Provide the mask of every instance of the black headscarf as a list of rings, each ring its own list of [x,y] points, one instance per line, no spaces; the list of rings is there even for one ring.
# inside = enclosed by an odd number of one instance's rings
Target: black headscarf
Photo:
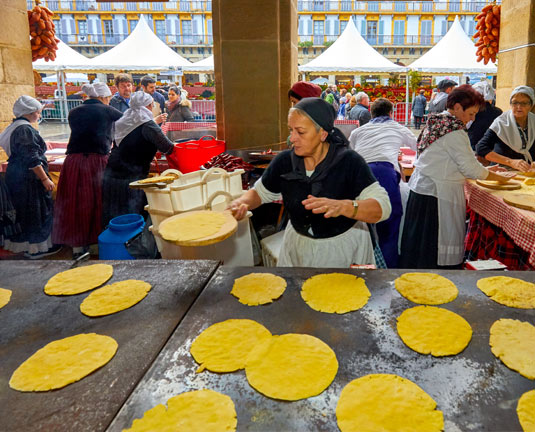
[[[329,134],[326,140],[331,144],[348,146],[349,142],[343,133],[338,128],[334,127],[334,122],[337,116],[337,114],[334,108],[331,104],[320,98],[316,97],[302,98],[294,107],[305,112],[324,130]]]

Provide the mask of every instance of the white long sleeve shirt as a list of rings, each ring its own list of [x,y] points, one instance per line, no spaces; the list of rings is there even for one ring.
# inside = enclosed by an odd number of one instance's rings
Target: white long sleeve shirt
[[[381,123],[368,123],[361,127],[354,130],[351,134],[349,140],[351,148],[361,155],[367,163],[376,162],[390,162],[393,166],[395,170],[399,172],[398,154],[401,147],[409,147],[415,151],[417,146],[416,138],[410,130],[394,121],[388,121]]]

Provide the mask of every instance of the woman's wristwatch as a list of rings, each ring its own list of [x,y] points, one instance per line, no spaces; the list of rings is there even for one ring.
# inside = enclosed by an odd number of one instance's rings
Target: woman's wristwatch
[[[357,200],[352,200],[353,210],[352,218],[355,218],[357,214],[359,205]]]

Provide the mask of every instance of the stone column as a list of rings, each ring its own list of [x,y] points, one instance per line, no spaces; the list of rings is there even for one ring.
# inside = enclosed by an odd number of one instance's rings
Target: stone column
[[[228,149],[260,147],[269,147],[286,140],[288,135],[287,120],[289,105],[287,93],[292,84],[298,80],[297,67],[297,0],[264,0],[260,2],[248,0],[213,0],[214,59],[216,86],[216,113],[218,138],[224,139]]]
[[[14,101],[23,94],[34,96],[35,92],[32,68],[31,51],[29,36],[29,27],[26,10],[26,0],[11,0],[2,4],[2,11],[0,18],[0,132],[13,120],[12,108]]]
[[[497,106],[504,110],[510,109],[509,103],[510,93],[516,86],[523,85],[535,87],[535,0],[502,0],[500,31],[500,52],[498,56],[497,99]]]

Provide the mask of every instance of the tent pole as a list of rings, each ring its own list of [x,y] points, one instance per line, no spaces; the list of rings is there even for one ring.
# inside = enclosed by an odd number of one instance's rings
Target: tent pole
[[[409,107],[409,74],[407,71],[406,78],[406,96],[405,115],[405,126],[407,126],[409,121],[408,117]]]

